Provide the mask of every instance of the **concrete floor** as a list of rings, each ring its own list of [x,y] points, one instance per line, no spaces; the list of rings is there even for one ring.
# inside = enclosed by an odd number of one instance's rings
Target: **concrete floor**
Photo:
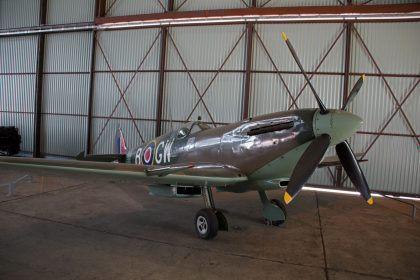
[[[374,206],[370,207],[357,197],[303,191],[287,209],[289,220],[279,228],[263,225],[260,214],[260,203],[257,193],[237,194],[215,193],[216,206],[224,210],[230,226],[230,232],[222,232],[212,241],[199,240],[195,235],[193,221],[195,214],[203,205],[202,199],[168,199],[148,196],[147,188],[139,183],[86,176],[31,171],[34,181],[18,184],[16,196],[7,197],[5,188],[0,188],[0,279],[251,279],[420,279],[420,218],[411,219],[411,207],[388,199],[376,198]],[[0,172],[0,184],[17,178],[27,171],[2,168]],[[281,197],[281,192],[272,192],[270,196]]]

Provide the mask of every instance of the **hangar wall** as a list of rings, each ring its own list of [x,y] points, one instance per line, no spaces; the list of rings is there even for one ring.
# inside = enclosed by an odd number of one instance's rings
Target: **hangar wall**
[[[40,140],[40,153],[44,155],[73,156],[86,149],[93,153],[112,153],[115,132],[118,127],[123,128],[129,147],[152,138],[159,131],[164,133],[200,116],[208,123],[216,126],[237,121],[243,117],[296,108],[316,107],[316,103],[300,72],[280,36],[281,31],[287,32],[323,101],[331,108],[340,108],[348,91],[363,72],[367,78],[360,93],[348,109],[365,119],[363,127],[350,141],[352,148],[369,160],[361,165],[372,189],[400,193],[420,194],[420,86],[420,23],[416,21],[391,22],[349,23],[344,22],[310,23],[305,22],[201,25],[104,31],[97,30],[0,37],[0,125],[18,125],[23,137],[22,150],[35,154],[37,90],[42,92]],[[40,25],[73,25],[94,22],[97,1],[31,0],[25,1],[0,0],[0,32]],[[162,13],[169,10],[189,11],[256,7],[304,6],[338,6],[345,2],[336,0],[302,1],[263,0],[253,1],[231,1],[175,0],[172,8],[169,1],[149,1],[107,0],[105,7],[105,16]],[[309,181],[314,185],[337,185],[334,169],[319,169]],[[389,4],[389,1],[353,1],[353,4]],[[37,61],[41,41],[43,42],[42,72]],[[247,76],[249,64],[249,103],[245,101]],[[395,3],[416,3],[416,1],[391,1]],[[349,180],[344,180],[343,187],[351,187]],[[46,2],[44,17],[41,11]]]

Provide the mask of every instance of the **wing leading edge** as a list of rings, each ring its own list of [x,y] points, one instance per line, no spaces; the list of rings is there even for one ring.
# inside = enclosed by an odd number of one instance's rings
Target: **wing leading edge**
[[[118,177],[128,179],[138,179],[154,183],[169,184],[203,185],[206,184],[214,186],[225,186],[246,181],[247,177],[234,167],[221,164],[204,163],[177,164],[166,166],[147,166],[121,163],[68,160],[57,160],[33,158],[5,157],[0,157],[0,165],[11,166],[23,168],[30,168],[92,174],[103,175],[111,177]]]

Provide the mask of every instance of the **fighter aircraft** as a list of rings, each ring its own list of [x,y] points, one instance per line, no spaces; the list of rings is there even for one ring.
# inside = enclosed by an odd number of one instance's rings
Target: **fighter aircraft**
[[[156,138],[137,148],[127,151],[121,130],[119,130],[118,145],[119,153],[111,155],[79,155],[76,160],[53,160],[45,159],[1,157],[0,164],[34,167],[77,172],[84,172],[144,180],[148,185],[152,195],[171,197],[204,197],[205,207],[197,212],[194,224],[197,235],[204,239],[213,239],[220,230],[228,230],[228,224],[224,214],[215,207],[212,192],[212,187],[218,191],[238,193],[252,191],[258,191],[263,207],[263,216],[269,225],[280,226],[286,219],[286,208],[279,199],[269,200],[265,191],[286,188],[283,199],[287,205],[294,199],[317,167],[321,164],[328,147],[335,146],[338,158],[354,185],[369,204],[373,202],[367,182],[355,156],[346,140],[356,132],[362,122],[361,118],[346,111],[346,107],[358,92],[364,80],[364,75],[360,78],[352,90],[346,103],[341,110],[328,110],[317,94],[302,66],[295,51],[285,33],[282,33],[283,38],[307,81],[320,108],[304,109],[273,113],[246,119],[239,122],[220,127],[212,128],[200,121],[190,122],[178,129]]]

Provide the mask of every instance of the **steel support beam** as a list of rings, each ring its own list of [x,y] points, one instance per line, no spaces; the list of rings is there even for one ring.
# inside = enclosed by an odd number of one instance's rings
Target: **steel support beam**
[[[44,56],[45,34],[38,34],[37,58],[36,73],[35,94],[34,123],[33,146],[33,157],[41,157],[41,137],[42,115],[43,78],[44,60]],[[47,4],[47,0],[41,0],[39,8],[39,25],[41,26],[46,24]]]
[[[168,27],[162,27],[160,55],[159,77],[158,86],[157,100],[156,105],[156,119],[155,136],[157,137],[161,135],[162,131],[162,125],[163,103],[164,94],[165,78],[166,52],[167,47]],[[174,9],[174,0],[169,0],[168,5],[168,12],[172,12]]]
[[[158,89],[156,107],[156,119],[155,136],[157,137],[161,135],[162,131],[162,120],[163,108],[164,88],[165,74],[166,54],[168,27],[163,27],[161,37],[160,59],[159,74]]]
[[[356,14],[359,18],[353,20],[358,21],[363,20],[363,17],[370,17],[374,15],[388,15],[416,13],[420,12],[420,4],[394,4],[392,5],[356,5],[334,6],[318,6],[296,7],[279,7],[257,8],[257,7],[237,9],[210,10],[198,11],[179,11],[163,13],[124,16],[104,17],[96,18],[95,23],[99,25],[101,24],[120,23],[141,22],[166,21],[170,21],[194,19],[204,19],[209,20],[216,19],[220,19],[232,17],[270,17],[274,19],[275,16],[306,16],[318,17],[321,21],[323,16],[330,16],[339,17],[350,16]],[[369,18],[365,20],[371,20]]]
[[[416,22],[420,21],[420,4],[397,4],[393,5],[363,5],[329,6],[289,7],[249,8],[199,11],[173,11],[162,13],[125,16],[116,16],[112,17],[98,16],[94,22],[52,25],[6,29],[0,29],[0,37],[22,36],[26,36],[43,33],[58,33],[96,30],[120,30],[136,28],[154,28],[166,26],[189,26],[212,25],[241,24],[252,22],[257,22],[260,24],[283,23],[342,23],[346,21],[363,23],[366,22]],[[98,9],[106,15],[112,6],[112,3],[107,12],[103,10],[106,5],[100,5]],[[123,25],[114,26],[119,23]]]
[[[95,19],[98,17],[102,17],[106,16],[107,11],[106,10],[106,0],[95,0],[95,9],[94,13]]]
[[[246,27],[247,29],[246,52],[245,78],[244,85],[243,99],[242,114],[242,119],[244,119],[248,118],[249,114],[249,100],[250,96],[251,76],[251,72],[252,52],[252,48],[254,28],[254,23],[249,22]],[[255,8],[256,6],[256,0],[252,0],[252,7]]]
[[[352,23],[350,22],[344,22],[345,34],[345,49],[344,60],[345,58],[344,65],[344,81],[343,86],[342,107],[345,104],[348,97],[349,85],[350,60],[351,41],[351,37]],[[347,0],[347,5],[352,5],[352,0]]]
[[[94,87],[94,82],[96,55],[96,30],[92,30],[91,53],[90,67],[89,76],[89,88],[88,107],[87,126],[87,130],[86,137],[87,137],[85,150],[86,154],[92,153],[92,119],[93,109]],[[99,16],[105,16],[105,10],[106,0],[95,0],[94,17],[95,18]]]
[[[344,23],[345,27],[345,55],[344,60],[345,58],[344,65],[344,76],[343,91],[342,106],[345,104],[348,97],[349,85],[350,62],[350,58],[351,52],[350,54],[351,48],[351,32],[353,23],[349,22],[345,22],[347,23]]]

